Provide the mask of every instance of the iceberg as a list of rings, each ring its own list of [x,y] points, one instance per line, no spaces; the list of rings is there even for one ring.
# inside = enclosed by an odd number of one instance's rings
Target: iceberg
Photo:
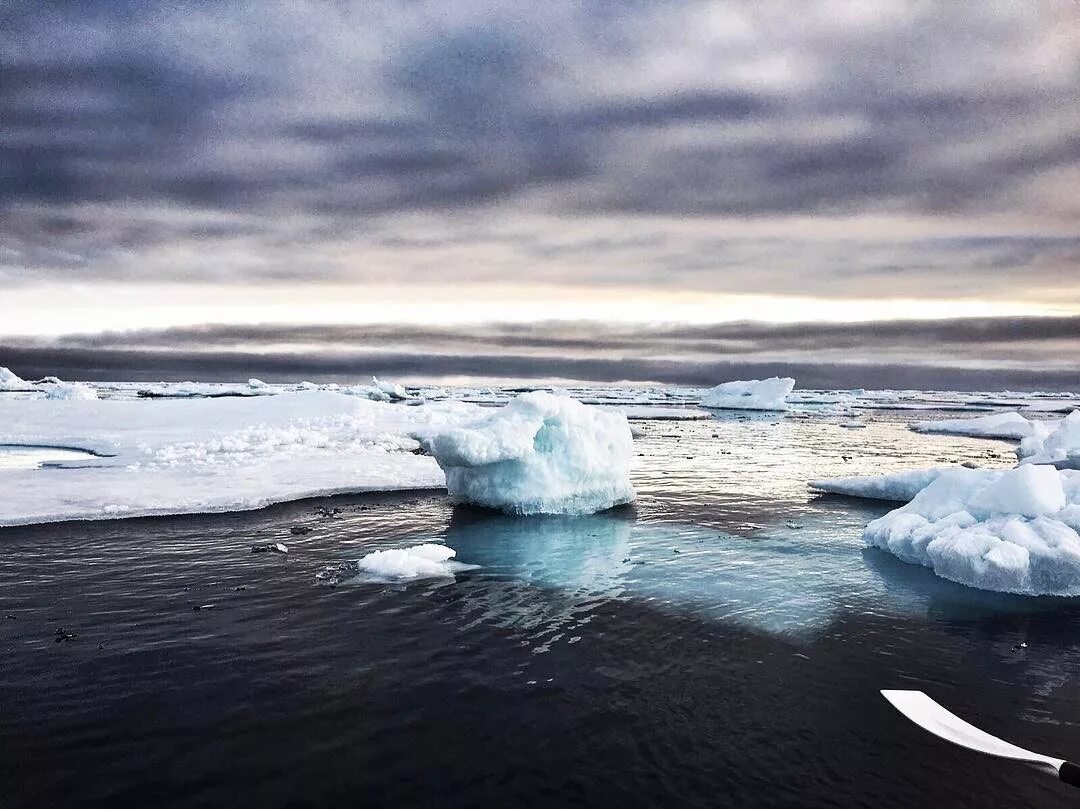
[[[1052,431],[1035,433],[1022,441],[1018,450],[1021,464],[1050,464],[1062,468],[1080,469],[1080,411],[1073,411],[1065,418],[1058,422]]]
[[[447,490],[456,502],[483,506],[514,514],[590,514],[635,500],[635,493],[628,474],[634,447],[626,416],[583,404],[571,398],[537,391],[520,395],[480,422],[434,434],[425,443],[446,475]]]
[[[1036,434],[1043,427],[1042,423],[1029,420],[1015,410],[980,417],[916,422],[910,426],[913,431],[925,433],[935,433],[997,439],[1020,440]]]
[[[1080,596],[1080,476],[1080,472],[1060,471],[1048,466],[1026,465],[1004,471],[953,469],[942,473],[907,504],[870,523],[863,533],[867,545],[887,550],[906,562],[924,565],[941,577],[976,588],[1027,595]]]
[[[700,403],[701,407],[712,409],[731,409],[777,411],[785,411],[789,409],[786,399],[794,387],[796,381],[791,378],[772,377],[764,380],[734,381],[723,383],[706,391]]]

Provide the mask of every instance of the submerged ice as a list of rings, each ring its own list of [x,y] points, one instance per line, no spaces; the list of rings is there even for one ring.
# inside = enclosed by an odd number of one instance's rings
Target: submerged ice
[[[426,444],[445,473],[449,494],[456,502],[475,504],[515,514],[589,514],[633,501],[636,494],[628,476],[634,441],[625,415],[585,405],[568,397],[537,391],[520,395],[482,421],[433,434]]]

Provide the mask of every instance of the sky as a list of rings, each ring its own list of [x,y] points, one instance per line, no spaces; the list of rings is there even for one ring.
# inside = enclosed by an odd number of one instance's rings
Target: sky
[[[0,365],[11,354],[93,370],[73,353],[97,334],[96,352],[222,354],[222,339],[237,353],[388,355],[478,355],[532,359],[611,360],[684,364],[686,377],[695,363],[836,363],[1047,372],[1046,382],[1080,376],[1080,4],[1075,0],[999,2],[779,2],[419,0],[351,2],[164,0],[6,0],[0,3]],[[567,353],[506,341],[513,334],[591,336]]]

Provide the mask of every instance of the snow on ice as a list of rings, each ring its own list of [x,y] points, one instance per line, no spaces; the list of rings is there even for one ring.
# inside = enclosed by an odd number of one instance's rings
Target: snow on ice
[[[520,395],[479,423],[452,429],[432,436],[426,444],[446,474],[447,489],[454,501],[479,505],[515,514],[589,514],[633,501],[636,495],[629,478],[629,466],[633,451],[631,430],[624,415],[585,405],[568,397],[537,391]]]
[[[244,510],[304,497],[377,490],[443,487],[444,476],[433,458],[413,454],[420,444],[411,436],[481,419],[486,413],[481,407],[450,401],[409,408],[323,390],[248,397],[163,399],[152,403],[138,400],[76,400],[44,402],[39,399],[0,399],[0,445],[71,447],[89,451],[101,457],[62,463],[58,469],[5,470],[0,488],[0,526],[77,519]]]
[[[785,411],[789,409],[786,397],[794,389],[795,379],[774,377],[764,380],[734,381],[723,383],[706,391],[700,403],[702,407],[713,409],[735,409],[777,411]]]

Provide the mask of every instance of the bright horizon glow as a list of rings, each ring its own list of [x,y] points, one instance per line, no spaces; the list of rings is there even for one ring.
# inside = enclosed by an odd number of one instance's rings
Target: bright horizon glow
[[[215,323],[250,324],[325,324],[406,323],[445,326],[484,323],[531,323],[547,321],[593,321],[617,323],[679,323],[698,324],[744,321],[775,323],[814,322],[857,322],[987,317],[1038,317],[1080,315],[1080,305],[1038,302],[949,299],[820,298],[804,296],[663,291],[653,289],[503,285],[414,286],[276,285],[113,284],[100,282],[92,284],[61,284],[7,289],[0,303],[0,335],[16,337],[45,337],[65,334],[154,329]]]

